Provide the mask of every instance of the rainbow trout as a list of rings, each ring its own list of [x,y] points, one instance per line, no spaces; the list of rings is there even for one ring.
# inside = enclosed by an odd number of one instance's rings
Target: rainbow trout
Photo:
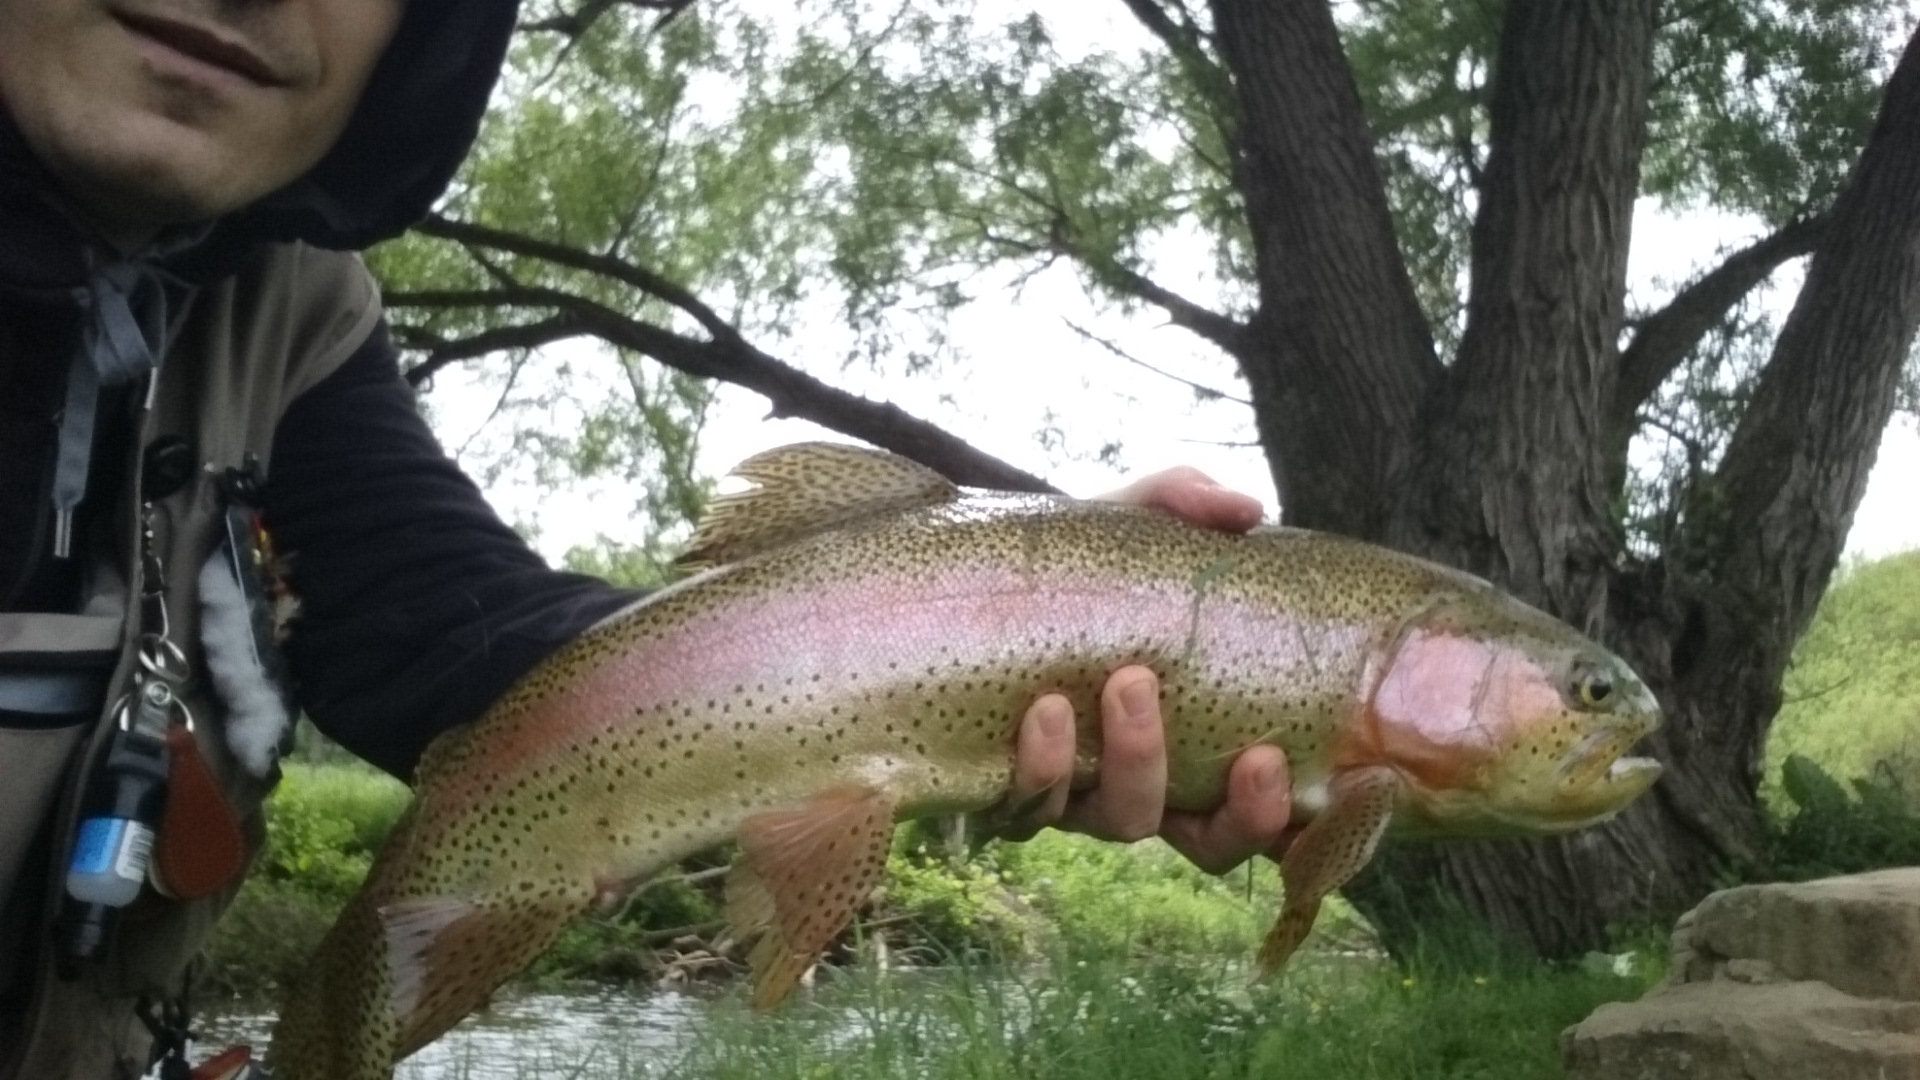
[[[706,847],[738,841],[726,897],[731,933],[750,944],[754,1005],[780,1002],[878,883],[896,820],[992,807],[1006,796],[1017,719],[1041,692],[1064,691],[1087,718],[1110,671],[1142,663],[1159,673],[1170,758],[1167,805],[1190,811],[1218,806],[1234,754],[1259,742],[1282,746],[1291,761],[1295,821],[1307,823],[1283,860],[1284,910],[1260,951],[1262,970],[1277,970],[1309,931],[1322,898],[1363,867],[1384,834],[1475,836],[1565,831],[1608,818],[1655,781],[1657,763],[1622,755],[1660,720],[1655,698],[1621,660],[1566,626],[1458,571],[1356,541],[1275,526],[1239,536],[1190,526],[1153,509],[1041,496],[964,493],[933,471],[888,453],[811,443],[759,454],[736,470],[753,488],[717,500],[688,554],[707,568],[608,618],[538,666],[477,722],[439,737],[421,760],[414,801],[282,1009],[269,1057],[280,1080],[372,1080],[455,1024],[550,945],[572,919]],[[1094,783],[1099,724],[1082,722],[1076,786]]]

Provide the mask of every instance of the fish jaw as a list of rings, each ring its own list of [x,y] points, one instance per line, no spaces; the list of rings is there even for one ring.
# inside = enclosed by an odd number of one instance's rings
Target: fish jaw
[[[1617,815],[1654,785],[1664,768],[1651,757],[1623,756],[1579,792],[1559,795],[1547,806],[1531,803],[1517,805],[1476,790],[1434,790],[1408,784],[1403,816],[1395,822],[1395,834],[1415,838],[1502,838],[1564,834],[1600,824]]]
[[[1563,793],[1557,816],[1525,822],[1526,826],[1541,832],[1565,832],[1579,829],[1608,820],[1652,787],[1664,770],[1662,764],[1650,757],[1625,755],[1615,753],[1586,780]]]

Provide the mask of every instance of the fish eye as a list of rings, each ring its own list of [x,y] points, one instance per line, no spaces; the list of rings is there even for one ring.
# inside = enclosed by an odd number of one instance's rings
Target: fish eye
[[[1604,673],[1590,672],[1576,676],[1573,686],[1574,696],[1581,706],[1588,708],[1598,708],[1604,706],[1613,697],[1614,687],[1611,678]]]

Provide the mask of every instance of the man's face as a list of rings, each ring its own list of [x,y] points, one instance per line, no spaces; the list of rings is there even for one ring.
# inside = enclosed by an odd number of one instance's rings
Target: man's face
[[[161,227],[210,220],[271,193],[304,173],[325,154],[340,134],[399,19],[404,0],[0,0],[0,101],[81,212],[111,240],[141,243]]]

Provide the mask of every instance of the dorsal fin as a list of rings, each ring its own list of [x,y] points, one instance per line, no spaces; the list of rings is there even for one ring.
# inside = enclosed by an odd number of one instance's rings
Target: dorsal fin
[[[728,563],[863,519],[951,501],[958,496],[960,488],[939,473],[907,458],[877,449],[823,442],[806,442],[780,447],[752,456],[736,466],[730,475],[753,483],[749,490],[714,497],[677,565],[689,569]]]

